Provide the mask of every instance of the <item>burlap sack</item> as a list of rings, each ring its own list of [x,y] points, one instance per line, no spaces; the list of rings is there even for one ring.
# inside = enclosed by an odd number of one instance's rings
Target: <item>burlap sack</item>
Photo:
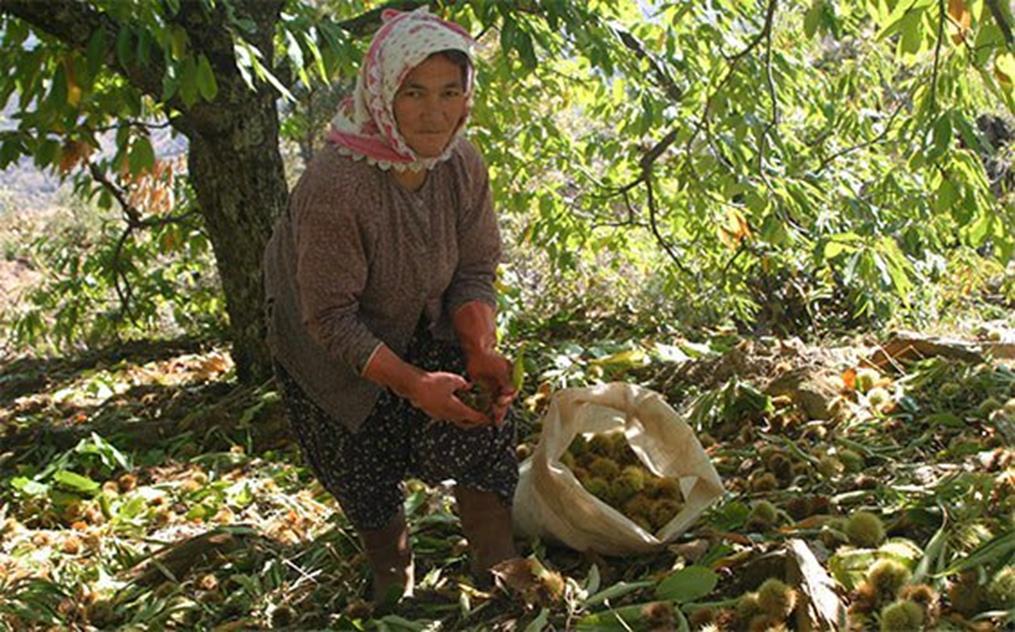
[[[553,395],[543,422],[541,437],[530,458],[521,463],[513,510],[516,532],[561,543],[579,551],[592,550],[608,556],[647,552],[660,548],[687,529],[697,517],[723,494],[722,482],[689,425],[655,392],[635,385],[617,382],[593,387],[564,389]],[[560,458],[578,433],[597,433],[622,430],[635,453],[654,474],[678,479],[685,502],[683,509],[657,533],[649,533],[585,490]]]

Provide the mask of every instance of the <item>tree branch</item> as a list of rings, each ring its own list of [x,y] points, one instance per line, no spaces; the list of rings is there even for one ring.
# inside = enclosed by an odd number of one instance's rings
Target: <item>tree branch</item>
[[[1001,7],[996,0],[985,0],[987,5],[997,24],[1004,36],[1007,47],[1010,48],[1013,46],[1013,36],[1011,26],[1007,22]]]
[[[104,187],[118,202],[124,214],[126,225],[116,244],[112,263],[114,288],[120,301],[121,317],[125,315],[129,319],[134,319],[131,310],[132,288],[128,277],[121,266],[123,246],[134,231],[183,221],[197,214],[197,208],[192,208],[177,215],[143,218],[139,209],[129,202],[125,191],[114,183],[93,163],[89,163],[88,168],[93,179]]]
[[[107,14],[95,10],[87,4],[73,0],[50,0],[43,2],[36,0],[0,0],[0,13],[6,13],[22,20],[40,32],[48,34],[67,45],[80,51],[85,51],[92,36],[98,30],[105,31],[107,42],[114,42],[122,26]],[[109,46],[105,54],[105,64],[122,75],[136,88],[160,101],[162,93],[162,79],[166,69],[161,54],[151,55],[144,67],[136,63],[126,66],[121,65],[113,46]],[[185,109],[181,101],[174,97],[168,104],[181,111]],[[153,40],[149,45],[158,48]]]

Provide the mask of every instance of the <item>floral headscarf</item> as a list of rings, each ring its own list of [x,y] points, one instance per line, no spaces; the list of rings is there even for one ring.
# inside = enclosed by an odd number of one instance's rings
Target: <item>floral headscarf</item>
[[[475,42],[463,27],[430,14],[425,6],[411,12],[385,10],[382,14],[382,25],[374,36],[362,65],[353,94],[344,100],[332,122],[327,138],[344,152],[357,159],[365,159],[383,169],[411,170],[430,169],[449,157],[455,139],[463,130],[471,108],[474,82],[471,60]],[[398,131],[393,111],[393,97],[407,74],[431,54],[448,49],[464,52],[470,61],[465,88],[466,105],[465,114],[443,154],[433,158],[422,158],[412,150]]]

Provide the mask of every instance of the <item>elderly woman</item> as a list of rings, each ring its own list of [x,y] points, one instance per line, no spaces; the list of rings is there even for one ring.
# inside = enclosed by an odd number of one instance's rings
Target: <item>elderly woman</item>
[[[501,247],[485,164],[475,147],[462,136],[473,96],[472,38],[459,26],[430,15],[425,9],[407,13],[387,11],[365,57],[355,90],[333,121],[327,146],[310,162],[291,195],[286,214],[278,220],[265,254],[268,338],[290,422],[310,467],[358,531],[372,571],[374,599],[378,602],[396,591],[411,595],[413,568],[403,507],[403,481],[412,476],[434,484],[453,478],[458,513],[470,547],[472,572],[483,582],[491,565],[515,555],[511,529],[510,503],[517,480],[513,425],[507,412],[514,395],[509,361],[495,350],[495,297],[493,282]],[[476,382],[492,393],[492,409],[480,412],[464,404],[456,394]]]

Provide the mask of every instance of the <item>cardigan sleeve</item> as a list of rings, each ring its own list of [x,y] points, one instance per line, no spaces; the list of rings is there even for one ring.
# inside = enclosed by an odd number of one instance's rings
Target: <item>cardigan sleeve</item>
[[[294,192],[294,234],[296,249],[296,284],[299,303],[304,325],[313,339],[324,348],[332,359],[344,363],[360,376],[381,342],[359,317],[359,301],[366,284],[369,270],[369,242],[366,228],[357,216],[356,209],[362,206],[348,192],[326,180],[324,175],[308,171]]]
[[[481,156],[472,144],[465,141],[463,145],[464,164],[467,184],[460,213],[457,232],[459,260],[445,297],[447,312],[451,314],[463,304],[477,299],[496,307],[496,293],[494,287],[497,266],[501,256],[501,240],[493,207],[487,167]]]

